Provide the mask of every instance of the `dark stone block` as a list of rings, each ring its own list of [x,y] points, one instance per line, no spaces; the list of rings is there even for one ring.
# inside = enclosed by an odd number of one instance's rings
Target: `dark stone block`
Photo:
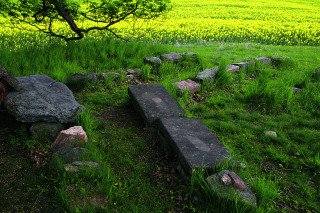
[[[161,117],[175,117],[184,116],[185,112],[175,99],[174,99],[162,85],[158,84],[153,84],[151,85],[142,85],[132,86],[128,88],[128,92],[134,106],[139,112],[142,116],[147,124],[148,125],[155,125],[154,121],[155,121]]]
[[[196,119],[190,118],[161,118],[159,121],[159,134],[161,142],[167,145],[161,145],[164,147],[170,147],[171,149],[169,152],[177,154],[177,156],[185,173],[191,175],[193,169],[197,169],[201,168],[206,169],[212,169],[219,166],[219,164],[226,162],[233,156],[230,153],[225,147],[211,131],[206,127],[202,121]]]

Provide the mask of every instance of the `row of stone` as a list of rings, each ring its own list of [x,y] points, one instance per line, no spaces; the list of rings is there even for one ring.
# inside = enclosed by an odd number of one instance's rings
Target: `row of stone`
[[[184,117],[185,112],[177,102],[161,84],[152,84],[150,85],[142,85],[132,86],[128,88],[128,92],[131,99],[132,103],[136,109],[141,115],[148,126],[154,126],[157,130],[157,136],[162,147],[167,154],[177,156],[179,161],[178,170],[182,177],[189,180],[194,170],[204,169],[208,171],[219,168],[221,165],[226,163],[240,165],[233,157],[226,148],[211,131],[207,128],[203,122],[197,119]],[[238,175],[231,171],[224,170],[207,178],[207,181],[218,195],[225,198],[230,197],[237,197],[241,200],[253,206],[256,206],[256,198],[250,189]]]

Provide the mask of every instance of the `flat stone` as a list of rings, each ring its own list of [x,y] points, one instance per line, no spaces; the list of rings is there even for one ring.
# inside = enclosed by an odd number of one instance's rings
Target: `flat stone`
[[[271,64],[272,62],[271,58],[265,57],[259,57],[255,59],[255,61],[259,61],[259,62],[267,64]]]
[[[229,64],[231,65],[227,65],[226,67],[227,71],[232,73],[236,72],[240,70],[240,66]]]
[[[145,64],[149,64],[154,66],[158,66],[162,65],[162,62],[160,58],[151,56],[152,57],[145,57],[143,61],[144,61]]]
[[[177,63],[182,57],[181,55],[175,52],[172,52],[167,54],[163,54],[162,53],[161,58],[173,63]]]
[[[62,163],[66,164],[71,163],[75,161],[81,161],[86,159],[88,154],[89,154],[89,150],[84,148],[77,147],[73,148],[69,147],[60,147],[52,156],[52,161],[55,162],[58,160],[62,161]]]
[[[197,80],[202,81],[214,81],[215,79],[216,74],[217,74],[219,67],[217,66],[218,67],[210,68],[206,69],[199,73],[198,74],[196,77]]]
[[[218,167],[220,164],[225,162],[232,158],[231,154],[212,132],[204,125],[202,121],[192,118],[186,118],[160,118],[158,129],[159,129],[159,137],[162,143],[164,143],[166,147],[170,148],[169,153],[177,154],[180,164],[187,174],[191,175],[193,169],[197,169],[201,168],[206,169],[212,169]]]
[[[145,121],[148,125],[155,125],[155,121],[162,117],[177,117],[184,116],[185,112],[182,108],[178,103],[161,84],[151,84],[149,85],[140,85],[132,86],[128,88],[128,92],[134,106],[142,116]]]
[[[59,133],[64,128],[62,124],[60,123],[54,123],[40,122],[36,122],[38,123],[33,123],[31,127],[30,128],[30,132],[33,139],[39,140],[54,141]]]
[[[227,199],[236,200],[243,202],[250,205],[255,208],[257,207],[257,203],[255,194],[254,194],[244,181],[235,173],[231,171],[227,170],[224,170],[220,172],[208,177],[206,181],[210,186],[211,188],[219,197]],[[231,179],[232,184],[230,184],[228,177]],[[228,179],[227,184],[224,180],[224,179]]]
[[[173,86],[175,86],[179,88],[179,92],[181,93],[185,93],[183,92],[188,91],[189,94],[192,94],[198,91],[199,90],[201,85],[189,79],[186,79],[188,80],[173,83]]]
[[[1,82],[6,85],[13,89],[13,90],[18,91],[22,89],[23,87],[19,80],[10,73],[3,67],[0,64],[0,82]]]
[[[19,77],[17,78],[21,83],[23,87],[20,91],[16,91],[8,93],[5,102],[8,111],[11,115],[15,116],[18,121],[31,123],[40,121],[49,122],[67,123],[76,121],[80,112],[85,109],[75,99],[71,90],[66,85],[51,78],[45,75],[31,75],[29,76]]]
[[[249,62],[240,62],[239,63],[235,63],[231,64],[234,65],[238,66],[243,70],[247,70],[249,66]]]

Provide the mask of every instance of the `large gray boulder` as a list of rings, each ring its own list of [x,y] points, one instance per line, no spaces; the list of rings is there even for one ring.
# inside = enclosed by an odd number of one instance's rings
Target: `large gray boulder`
[[[79,113],[85,108],[76,101],[71,90],[67,86],[60,82],[58,82],[45,75],[32,75],[28,76],[20,77],[17,78],[24,88],[19,91],[9,92],[5,101],[5,105],[9,113],[16,117],[17,120],[23,122],[30,122],[30,123],[43,121],[46,122],[56,122],[63,123],[76,122]]]

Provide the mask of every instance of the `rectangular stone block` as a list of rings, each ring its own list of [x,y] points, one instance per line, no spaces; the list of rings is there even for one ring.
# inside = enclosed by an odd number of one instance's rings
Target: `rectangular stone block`
[[[161,84],[152,84],[150,85],[142,85],[132,86],[128,88],[128,92],[134,106],[139,112],[149,126],[156,125],[155,121],[162,117],[177,117],[184,116],[185,112],[181,106],[178,103]]]
[[[170,148],[172,149],[166,152],[177,154],[178,159],[186,175],[192,175],[192,169],[197,169],[201,168],[208,169],[213,169],[233,157],[226,148],[211,131],[207,128],[203,122],[197,119],[189,118],[162,118],[159,120],[158,133],[159,139],[162,147]]]

